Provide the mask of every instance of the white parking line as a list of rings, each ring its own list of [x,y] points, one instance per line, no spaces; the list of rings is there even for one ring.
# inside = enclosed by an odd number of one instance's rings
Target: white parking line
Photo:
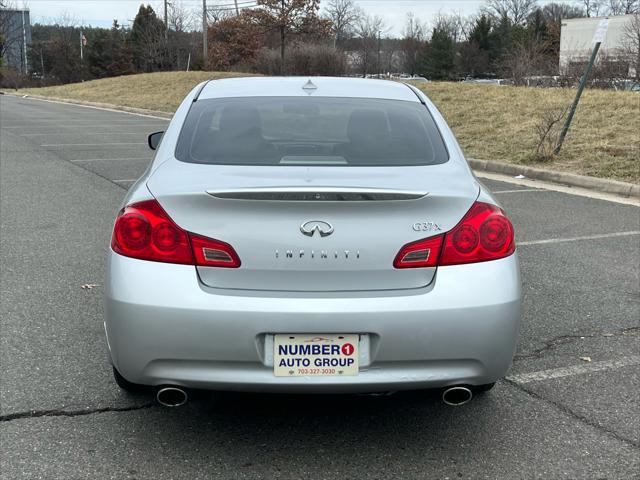
[[[551,239],[540,240],[534,241],[530,241],[518,242],[517,245],[520,246],[560,243],[587,240],[600,239],[605,238],[620,237],[636,235],[640,235],[640,231],[628,231],[626,232],[617,232],[606,234],[599,234],[586,236],[574,237]]]
[[[80,124],[62,123],[59,119],[43,122],[34,122],[27,125],[14,125],[1,127],[2,130],[31,128],[35,127],[48,128],[88,128],[92,129],[96,128],[113,127],[126,127],[130,126],[137,127],[162,127],[161,123],[139,123],[135,122],[117,123],[98,123],[94,124],[84,123]]]
[[[526,192],[544,192],[544,190],[540,189],[515,189],[511,190],[504,190],[494,191],[491,193],[496,194],[517,193]]]
[[[615,360],[611,360],[588,363],[533,372],[521,374],[511,375],[507,376],[506,379],[515,383],[522,384],[536,381],[540,381],[577,375],[631,366],[640,364],[640,356],[630,356]]]
[[[168,122],[170,121],[170,118],[166,118],[163,116],[134,112],[115,108],[111,108],[94,105],[85,105],[76,103],[71,100],[67,101],[32,97],[27,96],[27,99],[70,106],[75,107],[99,110],[116,113],[133,115],[146,118],[162,120]],[[166,111],[166,115],[173,115]]]
[[[511,176],[501,174],[497,174],[481,171],[474,171],[476,176],[482,178],[532,188],[537,188],[547,190],[555,191],[568,194],[596,199],[627,205],[640,206],[640,199],[636,197],[630,197],[628,198],[617,195],[600,192],[577,187],[570,187],[563,185],[537,180],[525,179],[517,179]]]
[[[145,160],[149,161],[152,159],[149,157],[119,157],[117,158],[97,158],[85,159],[81,159],[69,160],[73,163],[80,162],[88,162],[109,161],[120,161],[141,160]]]
[[[56,131],[58,132],[42,133],[34,133],[20,134],[21,137],[46,136],[49,135],[69,135],[71,132],[64,132]],[[104,132],[91,132],[92,135],[106,135],[110,134],[117,135],[144,135],[139,132],[120,132],[116,131],[108,132],[102,131]]]
[[[146,143],[136,142],[120,142],[116,143],[88,143],[58,144],[42,144],[39,146],[43,147],[76,146],[104,146],[127,145],[147,145]]]
[[[115,179],[117,180],[112,180],[113,182],[122,183],[132,183],[138,180],[136,179]]]

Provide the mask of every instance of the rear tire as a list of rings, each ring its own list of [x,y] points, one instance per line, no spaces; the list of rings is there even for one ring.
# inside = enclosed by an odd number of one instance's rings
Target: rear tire
[[[117,369],[113,366],[113,373],[115,381],[120,388],[128,392],[143,392],[149,388],[144,385],[133,383],[124,378]]]

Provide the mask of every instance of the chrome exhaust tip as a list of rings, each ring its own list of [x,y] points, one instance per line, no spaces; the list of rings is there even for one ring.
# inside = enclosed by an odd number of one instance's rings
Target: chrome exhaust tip
[[[188,396],[185,390],[181,388],[177,387],[162,387],[157,391],[156,398],[157,402],[162,405],[166,407],[178,407],[186,404],[188,400]]]
[[[460,386],[456,386],[445,389],[442,395],[442,401],[446,404],[452,406],[460,406],[465,404],[469,402],[473,397],[473,393],[469,388]]]

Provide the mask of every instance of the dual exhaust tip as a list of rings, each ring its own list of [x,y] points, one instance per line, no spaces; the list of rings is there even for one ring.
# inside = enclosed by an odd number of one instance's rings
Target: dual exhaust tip
[[[465,404],[469,402],[473,398],[473,394],[472,390],[466,387],[462,386],[453,386],[445,389],[442,394],[442,401],[446,404],[452,406],[460,406]]]
[[[159,387],[156,396],[158,403],[166,407],[180,407],[187,403],[188,399],[188,393],[183,389],[176,386]],[[452,406],[460,406],[469,402],[473,397],[473,392],[469,388],[461,386],[453,386],[445,389],[442,394],[442,401],[446,404]]]
[[[158,403],[166,407],[178,407],[182,406],[187,403],[188,399],[188,395],[186,391],[180,387],[174,386],[168,386],[159,388],[156,395],[156,399]]]

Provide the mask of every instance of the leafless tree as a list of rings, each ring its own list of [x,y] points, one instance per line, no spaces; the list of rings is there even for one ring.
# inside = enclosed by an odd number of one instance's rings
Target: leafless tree
[[[552,2],[544,5],[542,9],[545,19],[558,23],[565,19],[585,17],[584,9],[580,6]]]
[[[530,39],[523,39],[515,44],[502,58],[500,62],[500,68],[504,76],[511,79],[517,85],[526,85],[528,77],[535,75],[554,73],[556,68],[555,61],[545,54],[546,45],[542,42],[534,41]]]
[[[461,12],[457,11],[458,12],[449,13],[445,14],[441,12],[437,14],[433,22],[435,28],[447,31],[454,42],[454,44],[461,42],[465,39],[470,29],[469,27],[474,21],[469,17],[463,16]]]
[[[504,18],[508,18],[512,24],[524,24],[529,16],[537,7],[537,0],[486,0],[486,1],[482,9],[485,13],[497,20]]]
[[[358,60],[360,69],[363,75],[370,73],[374,70],[379,70],[378,58],[379,54],[379,44],[381,36],[386,28],[384,20],[378,16],[364,15],[355,23],[355,36],[359,39]]]
[[[562,125],[562,121],[565,119],[569,106],[563,107],[548,107],[543,109],[541,117],[536,125],[536,131],[538,138],[538,142],[536,148],[536,157],[538,161],[547,161],[552,158],[558,141]]]
[[[587,17],[595,17],[599,16],[602,9],[602,0],[578,0],[578,3],[582,5],[584,9],[585,13]]]
[[[639,0],[608,0],[605,6],[606,11],[610,15],[623,15],[637,13],[639,9]]]
[[[623,27],[622,52],[628,62],[631,70],[635,72],[633,76],[636,81],[640,81],[640,13],[635,13],[629,22]]]
[[[356,24],[364,14],[361,8],[356,5],[352,0],[330,0],[327,5],[324,12],[325,16],[331,21],[334,35],[334,48],[337,42],[346,38],[352,34]]]
[[[426,25],[410,11],[407,15],[403,31],[402,50],[402,58],[403,68],[405,72],[413,75],[417,73],[422,61],[422,53],[424,46],[426,34]]]
[[[173,0],[169,5],[167,17],[168,17],[168,28],[176,32],[188,32],[195,29],[196,23],[200,21],[199,16],[196,20],[196,16],[193,11],[187,8],[181,0]]]

